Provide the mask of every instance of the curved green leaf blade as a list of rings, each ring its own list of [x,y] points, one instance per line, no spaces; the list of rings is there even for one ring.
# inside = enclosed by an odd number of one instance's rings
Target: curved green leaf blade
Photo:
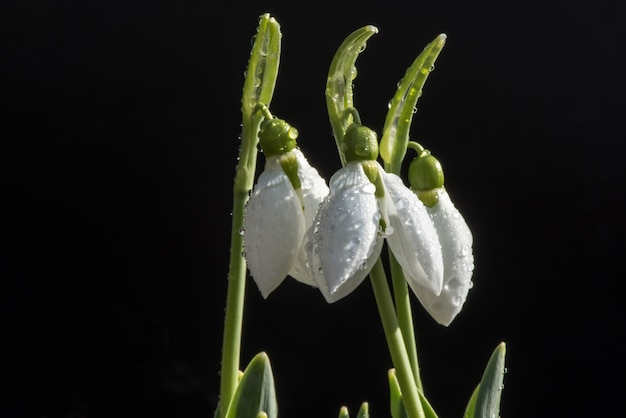
[[[480,385],[477,385],[477,386],[474,390],[469,400],[464,413],[463,417],[466,418],[474,418],[474,413],[476,405],[476,400],[478,392]]]
[[[342,164],[345,165],[345,158],[340,147],[346,128],[353,122],[352,117],[346,116],[346,110],[353,108],[353,91],[352,82],[356,77],[356,70],[355,63],[358,56],[364,49],[366,45],[366,41],[374,34],[378,33],[378,29],[375,26],[369,25],[355,31],[346,38],[339,47],[334,56],[329,69],[326,87],[326,101],[330,121]]]
[[[349,412],[347,407],[346,406],[342,406],[340,409],[339,413],[338,418],[349,418]]]
[[[402,396],[399,384],[396,377],[395,369],[390,369],[388,373],[389,386],[390,390],[390,413],[392,418],[407,418],[406,410],[402,401]]]
[[[405,75],[399,83],[398,88],[391,101],[384,125],[380,146],[380,154],[384,161],[388,170],[395,173],[399,172],[406,150],[409,139],[409,131],[417,101],[421,95],[424,84],[434,65],[435,61],[445,44],[446,34],[440,34],[426,46],[406,71]]]
[[[423,407],[424,413],[425,418],[438,418],[438,417],[433,408],[425,396],[421,391],[418,391],[419,396]]]
[[[369,418],[369,406],[368,402],[363,402],[358,412],[357,417],[358,418]]]
[[[390,409],[392,418],[407,418],[408,416],[402,400],[402,395],[398,380],[397,379],[395,369],[390,369],[388,374],[390,391]],[[429,402],[421,391],[418,390],[419,398],[423,408],[424,418],[439,418]]]
[[[474,411],[474,418],[495,418],[499,417],[500,402],[503,385],[503,381],[505,370],[505,359],[506,347],[504,341],[495,348],[488,362],[482,377],[476,398],[476,405]]]
[[[262,413],[266,414],[267,418],[277,418],[277,403],[273,375],[270,363],[269,358],[265,352],[261,352],[254,357],[245,370],[238,385],[227,412],[226,418],[256,418]]]

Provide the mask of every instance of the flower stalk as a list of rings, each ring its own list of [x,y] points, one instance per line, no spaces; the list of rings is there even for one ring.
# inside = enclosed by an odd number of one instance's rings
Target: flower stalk
[[[247,68],[242,97],[242,126],[241,143],[233,190],[233,202],[230,257],[222,351],[220,394],[217,417],[225,418],[237,385],[239,370],[246,273],[246,264],[243,254],[243,238],[240,232],[242,227],[245,208],[254,180],[257,156],[257,133],[264,116],[263,112],[257,112],[257,105],[261,104],[270,105],[277,77],[280,52],[280,26],[276,20],[267,13],[260,17],[259,24]]]

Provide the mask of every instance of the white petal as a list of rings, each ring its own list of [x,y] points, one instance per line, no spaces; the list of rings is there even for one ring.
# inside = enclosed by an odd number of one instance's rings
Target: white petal
[[[325,181],[319,174],[317,170],[310,165],[300,150],[295,149],[291,152],[295,153],[298,164],[298,174],[301,184],[301,195],[304,212],[304,218],[306,230],[310,229],[312,225],[319,206],[323,200],[329,193],[329,189]],[[316,282],[310,269],[307,264],[305,248],[308,242],[307,238],[310,234],[305,234],[304,239],[297,257],[289,273],[293,277],[299,281],[313,286],[317,286]]]
[[[439,202],[428,210],[437,231],[442,248],[444,267],[444,280],[441,294],[437,296],[424,290],[417,293],[418,298],[425,308],[438,323],[448,326],[461,310],[472,285],[472,277],[474,266],[473,249],[472,251],[473,239],[471,232],[464,219],[451,201],[446,191],[442,188],[438,192]]]
[[[269,158],[266,164],[265,170],[260,176],[246,207],[244,222],[244,246],[246,258],[251,274],[265,299],[286,277],[298,254],[305,231],[304,219],[300,202],[292,185],[275,158]]]
[[[387,241],[395,257],[401,266],[410,287],[414,290],[419,287],[425,287],[437,295],[442,291],[444,270],[441,246],[435,228],[426,208],[416,195],[404,185],[400,177],[394,174],[384,173],[384,179],[386,190],[385,196],[386,212],[393,232],[387,236]]]
[[[310,264],[322,293],[329,303],[335,302],[352,292],[363,280],[368,275],[382,248],[383,240],[379,233],[380,212],[375,194],[375,187],[365,175],[360,163],[350,163],[335,174],[330,183],[330,194],[321,205],[314,222],[313,241],[308,253]]]

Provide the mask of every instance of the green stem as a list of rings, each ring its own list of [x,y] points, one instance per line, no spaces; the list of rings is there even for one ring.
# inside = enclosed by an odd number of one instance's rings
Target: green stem
[[[244,299],[245,293],[246,263],[241,255],[243,251],[243,241],[239,231],[242,226],[243,213],[248,196],[247,192],[240,190],[234,190],[233,209],[233,217],[231,237],[231,259],[229,271],[226,305],[226,311],[223,340],[219,411],[219,417],[225,417],[231,400],[236,388],[239,368]]]
[[[393,301],[382,262],[379,257],[370,274],[371,282],[393,364],[395,369],[402,394],[402,397],[406,412],[409,418],[424,418],[424,411],[419,396],[418,391],[407,352],[405,348],[405,342],[394,309]]]
[[[401,267],[391,251],[389,251],[389,258],[397,317],[400,329],[401,330],[414,378],[418,389],[423,392],[423,388],[420,374],[415,333],[413,323],[410,295],[405,277]]]
[[[243,254],[243,237],[241,233],[245,209],[254,181],[257,157],[258,130],[266,113],[263,107],[257,108],[259,104],[269,106],[276,83],[280,53],[280,27],[277,21],[268,14],[263,14],[260,20],[247,68],[242,97],[242,132],[238,163],[233,188],[233,204],[230,258],[222,352],[220,395],[217,417],[225,418],[238,381],[246,275],[246,264]]]

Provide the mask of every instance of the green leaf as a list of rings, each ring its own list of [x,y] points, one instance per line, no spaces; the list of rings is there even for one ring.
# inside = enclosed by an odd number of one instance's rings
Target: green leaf
[[[340,409],[338,417],[341,418],[349,418],[349,412],[347,407],[346,406],[342,406]]]
[[[474,418],[498,418],[499,414],[501,395],[503,387],[503,381],[505,370],[505,359],[506,347],[504,342],[501,342],[493,352],[487,364],[480,383],[476,397],[476,405],[474,411]]]
[[[353,110],[353,91],[352,82],[356,77],[357,73],[355,63],[358,56],[364,49],[367,41],[372,35],[378,33],[376,26],[368,25],[355,31],[344,40],[336,52],[330,65],[326,87],[326,100],[330,121],[342,164],[345,165],[345,158],[341,150],[342,139],[348,126],[354,121]]]
[[[409,138],[409,131],[417,101],[421,95],[424,84],[434,65],[435,61],[445,44],[446,34],[441,34],[428,44],[406,71],[405,75],[399,83],[398,88],[391,101],[384,125],[380,146],[380,153],[386,165],[386,170],[398,174],[405,155]]]
[[[390,406],[392,418],[407,418],[408,415],[404,406],[402,399],[402,395],[399,384],[396,377],[395,369],[391,369],[388,374],[390,389]],[[438,418],[438,416],[425,396],[422,392],[418,390],[419,398],[423,408],[424,418]]]
[[[245,370],[241,378],[227,412],[226,418],[256,418],[262,413],[266,414],[267,418],[277,418],[277,403],[273,375],[269,359],[265,352],[261,352],[254,357]]]
[[[407,414],[404,405],[402,401],[402,395],[399,384],[396,377],[395,369],[390,369],[388,373],[389,384],[390,390],[390,412],[392,418],[407,418]]]
[[[360,408],[358,413],[357,418],[369,418],[369,405],[367,402],[363,402]]]
[[[480,387],[480,383],[474,390],[469,400],[464,413],[463,417],[466,418],[474,418],[474,413],[476,405],[476,401],[477,395]]]
[[[424,410],[424,414],[425,418],[438,418],[438,417],[428,400],[426,398],[424,394],[420,391],[418,391],[422,405]]]

